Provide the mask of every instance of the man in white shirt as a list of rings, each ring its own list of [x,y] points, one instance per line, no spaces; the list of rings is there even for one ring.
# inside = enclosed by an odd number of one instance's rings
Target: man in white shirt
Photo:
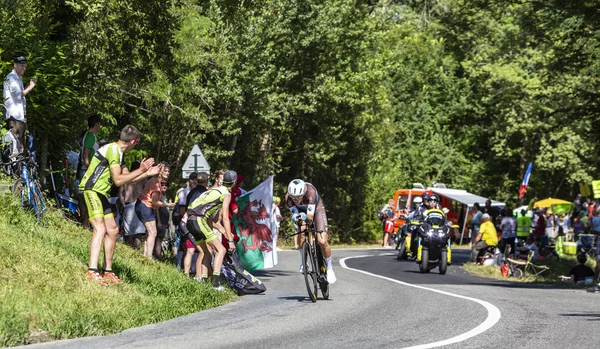
[[[26,120],[26,95],[35,87],[36,79],[32,79],[26,89],[23,84],[22,77],[27,68],[27,62],[24,56],[14,58],[14,69],[7,76],[4,82],[3,93],[3,102],[6,112],[6,118],[8,127],[17,140],[19,152],[22,152],[26,146],[25,142]]]

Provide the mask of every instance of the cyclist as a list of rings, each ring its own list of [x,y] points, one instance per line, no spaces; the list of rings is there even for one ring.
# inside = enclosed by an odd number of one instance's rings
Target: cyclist
[[[81,181],[79,188],[83,193],[84,200],[88,211],[88,216],[93,229],[90,247],[90,256],[89,267],[86,274],[89,279],[95,280],[104,286],[108,286],[107,280],[115,284],[123,283],[112,271],[112,261],[119,229],[116,224],[112,207],[107,198],[110,192],[112,185],[121,186],[129,183],[133,183],[158,174],[163,166],[153,166],[154,158],[143,159],[138,169],[132,172],[122,171],[123,153],[132,149],[140,140],[140,132],[133,125],[127,125],[122,130],[118,141],[105,145],[96,151]],[[104,271],[101,275],[98,268],[98,261],[103,242],[104,242]]]
[[[294,179],[289,183],[285,201],[287,205],[292,213],[292,220],[295,226],[298,219],[310,221],[314,220],[315,226],[317,231],[321,232],[317,237],[324,258],[326,263],[327,273],[327,280],[330,285],[336,282],[336,277],[332,267],[331,250],[327,240],[327,236],[328,229],[326,211],[323,203],[319,196],[315,187],[311,184],[307,183],[300,179]]]
[[[237,172],[229,170],[223,174],[222,183],[206,191],[189,205],[187,211],[182,220],[180,227],[187,239],[191,241],[202,256],[202,266],[201,279],[208,279],[208,271],[211,266],[212,253],[208,249],[208,245],[215,253],[213,264],[213,288],[218,291],[224,290],[220,283],[220,273],[223,260],[227,251],[213,231],[214,221],[218,221],[221,217],[229,246],[229,251],[233,253],[236,249],[234,237],[231,231],[231,227],[229,215],[229,210],[231,198],[231,191],[237,180]]]

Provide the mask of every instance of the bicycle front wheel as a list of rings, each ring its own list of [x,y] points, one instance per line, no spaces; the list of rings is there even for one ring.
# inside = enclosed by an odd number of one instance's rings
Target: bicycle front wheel
[[[314,256],[311,250],[311,247],[308,242],[305,242],[302,248],[303,262],[303,272],[308,293],[309,297],[312,302],[317,302],[317,293],[318,289],[317,278],[317,269],[316,271]]]
[[[33,188],[32,192],[33,200],[32,207],[36,217],[37,224],[44,223],[44,217],[46,209],[39,186],[35,181],[32,186]]]

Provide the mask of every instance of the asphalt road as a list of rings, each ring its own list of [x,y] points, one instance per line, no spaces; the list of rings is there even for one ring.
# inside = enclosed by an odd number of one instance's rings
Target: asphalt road
[[[246,347],[257,348],[309,348],[313,347],[336,348],[400,348],[404,347],[485,348],[541,348],[589,347],[595,345],[595,335],[600,329],[600,296],[580,290],[525,285],[479,278],[466,273],[461,266],[469,251],[454,250],[454,263],[445,275],[439,275],[435,270],[428,274],[419,274],[417,265],[410,261],[397,261],[392,250],[375,249],[334,250],[334,266],[338,280],[331,288],[329,300],[320,299],[314,304],[308,299],[303,277],[298,271],[300,256],[297,251],[284,251],[279,254],[279,265],[272,269],[254,272],[268,287],[264,295],[245,296],[235,303],[161,323],[128,330],[113,336],[84,338],[32,345],[27,348],[197,348],[201,347],[232,348]]]

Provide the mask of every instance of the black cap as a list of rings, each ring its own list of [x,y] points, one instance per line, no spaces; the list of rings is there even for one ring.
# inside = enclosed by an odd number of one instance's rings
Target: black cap
[[[198,175],[196,172],[193,172],[189,175],[188,179],[193,180],[191,179],[196,179]]]
[[[19,56],[14,59],[14,63],[22,64],[27,63],[27,61],[25,57],[23,56]]]
[[[237,174],[236,172],[232,170],[229,170],[225,172],[223,176],[223,183],[229,184],[232,183],[237,180]]]

